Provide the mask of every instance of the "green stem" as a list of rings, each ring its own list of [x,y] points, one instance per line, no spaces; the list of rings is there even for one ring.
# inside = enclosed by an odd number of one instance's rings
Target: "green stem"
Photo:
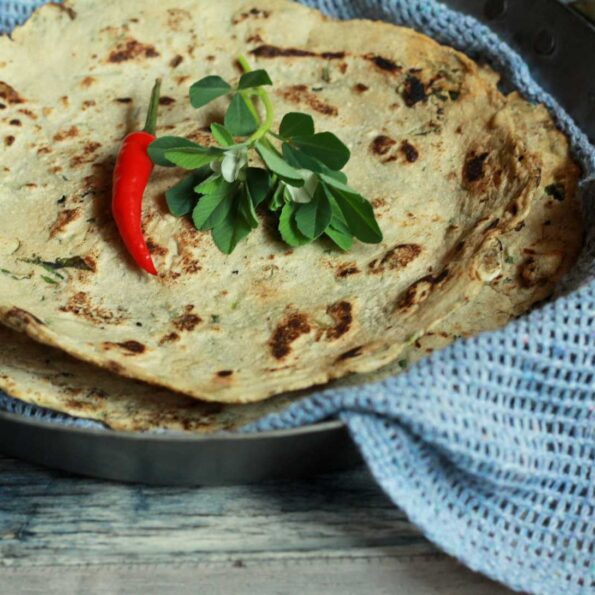
[[[276,154],[281,155],[281,154],[277,148],[271,143],[269,139],[265,137],[263,138],[262,138],[260,142],[268,148],[276,153]]]
[[[273,125],[274,117],[274,108],[271,100],[267,92],[259,88],[258,92],[258,96],[265,108],[266,114],[265,119],[260,126],[249,138],[247,142],[251,144],[255,143],[266,135]]]
[[[240,95],[242,96],[245,101],[248,108],[258,122],[261,122],[261,118],[259,113],[252,100],[249,93],[246,91],[239,91]]]
[[[241,96],[243,97],[247,105],[251,112],[260,123],[261,117],[252,100],[249,93],[245,91],[240,91]],[[237,57],[237,61],[244,73],[251,72],[252,68],[247,60],[242,54]]]
[[[274,107],[269,95],[265,89],[260,86],[257,90],[257,96],[261,101],[265,108],[265,118],[263,122],[257,111],[251,98],[245,94],[242,94],[250,110],[261,122],[259,127],[246,141],[249,145],[254,144],[266,135],[272,127],[274,119]],[[245,73],[253,71],[250,64],[242,54],[237,57],[237,62]]]
[[[284,142],[286,139],[280,135],[276,133],[271,130],[269,130],[268,133],[269,134],[278,140]]]
[[[252,69],[248,61],[245,56],[241,55],[237,56],[237,61],[244,73],[250,72],[253,70]]]
[[[156,127],[158,110],[160,96],[161,78],[156,78],[152,91],[148,110],[144,128],[144,131],[154,136],[156,131]]]

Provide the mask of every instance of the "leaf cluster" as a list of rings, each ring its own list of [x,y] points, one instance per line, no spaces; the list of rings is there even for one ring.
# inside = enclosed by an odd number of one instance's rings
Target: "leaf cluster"
[[[382,238],[371,204],[349,185],[343,169],[350,159],[350,151],[342,141],[331,132],[316,132],[313,118],[307,114],[294,112],[285,114],[276,133],[272,131],[273,106],[264,88],[273,84],[266,70],[249,70],[243,74],[235,88],[219,76],[208,76],[190,86],[190,102],[194,108],[201,108],[220,97],[232,95],[222,123],[213,123],[210,130],[216,145],[204,146],[184,138],[171,136],[160,137],[149,146],[148,153],[155,164],[166,167],[180,167],[190,172],[165,194],[170,213],[178,217],[191,216],[197,230],[211,232],[214,242],[223,253],[228,254],[259,224],[259,211],[269,210],[278,217],[278,231],[283,241],[293,247],[304,245],[324,236],[342,250],[349,250],[355,239],[367,243],[379,243]],[[266,118],[262,120],[254,103],[257,98],[266,108]]]

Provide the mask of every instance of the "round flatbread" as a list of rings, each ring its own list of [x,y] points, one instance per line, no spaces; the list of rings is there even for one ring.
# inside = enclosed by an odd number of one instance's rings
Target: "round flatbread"
[[[0,161],[4,174],[0,183],[0,317],[5,324],[115,373],[155,383],[197,398],[230,403],[253,401],[332,380],[353,372],[371,372],[402,358],[412,344],[489,289],[518,305],[515,315],[548,294],[559,277],[574,263],[582,240],[579,208],[574,196],[579,172],[570,157],[567,144],[544,109],[499,92],[494,78],[462,54],[407,29],[366,21],[335,22],[297,4],[276,0],[258,2],[146,0],[140,7],[107,0],[99,12],[90,0],[80,0],[64,7],[46,6],[10,38],[1,39],[0,130],[5,146]],[[160,75],[165,83],[158,133],[185,136],[210,144],[206,126],[223,115],[225,99],[196,113],[186,99],[190,83],[210,73],[237,80],[234,56],[245,53],[256,67],[267,68],[275,84],[273,97],[278,115],[297,110],[312,112],[318,129],[333,131],[351,147],[352,158],[346,169],[351,184],[372,202],[385,239],[378,245],[357,244],[346,254],[321,241],[290,251],[264,223],[227,257],[219,252],[208,235],[167,213],[162,194],[183,175],[177,169],[157,169],[145,197],[144,224],[160,275],[155,279],[137,271],[125,254],[110,215],[111,172],[120,141],[128,130],[139,126],[153,79]],[[472,329],[491,328],[509,318],[495,310]],[[516,233],[523,238],[519,253],[511,257],[502,239]],[[530,226],[531,212],[547,213]]]

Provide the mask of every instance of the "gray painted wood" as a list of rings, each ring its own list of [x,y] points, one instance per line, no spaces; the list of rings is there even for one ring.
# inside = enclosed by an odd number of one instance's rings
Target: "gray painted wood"
[[[67,476],[62,473],[44,470],[0,456],[0,592],[4,595],[14,593],[164,593],[317,593],[387,593],[463,595],[505,594],[509,591],[458,565],[455,561],[437,551],[386,497],[363,469],[299,482],[278,482],[260,485],[194,489],[129,486]]]

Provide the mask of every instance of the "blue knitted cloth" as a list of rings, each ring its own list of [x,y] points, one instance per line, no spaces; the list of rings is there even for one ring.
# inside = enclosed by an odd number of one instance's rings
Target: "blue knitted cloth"
[[[461,341],[417,363],[405,374],[363,387],[326,390],[252,426],[251,431],[295,427],[338,416],[347,424],[376,479],[395,503],[440,547],[472,568],[516,589],[545,594],[594,593],[595,587],[595,149],[558,104],[535,83],[522,59],[481,24],[432,0],[307,0],[303,2],[340,18],[366,17],[404,24],[488,61],[528,98],[545,104],[555,115],[559,126],[568,134],[585,173],[581,186],[588,232],[587,246],[573,274],[566,282],[563,296],[496,332]],[[0,31],[8,32],[44,0],[0,0]],[[0,409],[48,417],[55,421],[68,421],[65,417],[31,408],[0,394]]]

